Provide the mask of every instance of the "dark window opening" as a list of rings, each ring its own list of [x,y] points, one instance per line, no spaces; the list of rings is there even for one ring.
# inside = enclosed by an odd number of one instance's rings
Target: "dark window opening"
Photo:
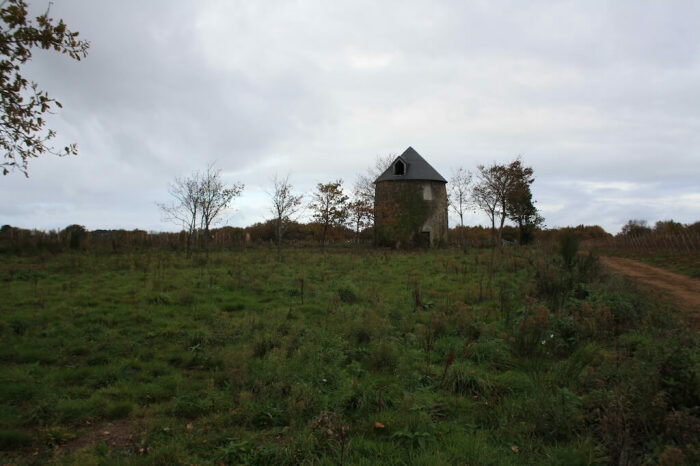
[[[405,175],[405,164],[400,160],[399,160],[395,163],[394,168],[394,175]]]

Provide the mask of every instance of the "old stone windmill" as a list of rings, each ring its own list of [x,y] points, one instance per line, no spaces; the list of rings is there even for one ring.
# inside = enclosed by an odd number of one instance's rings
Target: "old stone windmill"
[[[375,231],[377,244],[391,247],[437,246],[446,243],[448,234],[446,180],[419,154],[411,146],[398,156],[392,163],[375,181]]]

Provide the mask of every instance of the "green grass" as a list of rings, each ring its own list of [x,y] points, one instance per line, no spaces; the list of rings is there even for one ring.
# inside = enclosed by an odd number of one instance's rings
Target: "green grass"
[[[388,464],[587,464],[617,461],[622,454],[636,462],[656,462],[666,449],[677,449],[689,465],[698,459],[698,351],[696,334],[676,320],[674,310],[650,301],[630,283],[586,278],[564,270],[557,258],[531,249],[512,249],[501,256],[484,249],[464,254],[448,250],[409,253],[369,250],[288,250],[280,264],[272,250],[254,249],[238,252],[219,252],[187,260],[184,256],[156,251],[110,255],[68,254],[33,257],[4,256],[1,262],[0,341],[0,463],[102,464],[107,463],[166,464],[339,464]],[[549,275],[557,277],[556,287],[541,283]]]

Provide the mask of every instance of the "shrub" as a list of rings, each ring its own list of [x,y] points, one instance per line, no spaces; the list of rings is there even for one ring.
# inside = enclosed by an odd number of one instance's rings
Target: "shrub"
[[[661,387],[667,394],[667,398],[669,403],[672,408],[677,409],[697,407],[700,400],[700,393],[696,371],[696,365],[692,360],[687,349],[676,347],[672,349],[660,368]]]
[[[581,260],[579,260],[578,267],[578,282],[590,283],[600,276],[601,266],[598,257],[590,250],[589,253]]]
[[[379,335],[385,333],[388,327],[387,321],[381,317],[373,310],[361,310],[354,318],[345,324],[345,335],[357,344],[367,344]]]
[[[570,283],[562,273],[561,268],[554,265],[551,261],[545,260],[539,260],[535,262],[535,290],[536,296],[547,301],[550,306],[555,309],[559,308],[563,303],[567,294],[570,290]]]
[[[357,291],[355,287],[351,285],[345,285],[340,287],[337,291],[339,299],[344,303],[350,304],[355,303],[359,300]]]
[[[565,356],[571,354],[576,345],[578,338],[577,328],[573,316],[564,312],[555,317],[550,328],[552,338],[548,340],[549,349],[559,356]]]
[[[548,308],[542,305],[538,305],[534,307],[527,306],[522,311],[517,330],[516,347],[520,355],[531,355],[540,350],[540,348],[546,344],[550,322],[549,318],[550,312]]]

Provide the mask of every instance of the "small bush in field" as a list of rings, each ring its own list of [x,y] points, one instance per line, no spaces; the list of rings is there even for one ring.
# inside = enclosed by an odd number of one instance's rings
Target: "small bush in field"
[[[559,308],[563,303],[571,287],[570,281],[563,275],[560,267],[548,260],[540,260],[535,262],[535,288],[536,296],[546,301],[554,309]]]
[[[691,359],[687,350],[682,348],[677,347],[672,349],[662,364],[660,370],[661,384],[661,388],[666,392],[668,401],[671,407],[675,409],[691,408],[697,407],[700,400],[700,388],[697,373],[697,364]]]
[[[601,269],[601,266],[597,256],[590,250],[585,257],[579,260],[578,267],[578,281],[585,283],[590,283],[599,277]]]
[[[344,303],[351,304],[355,303],[359,300],[358,293],[355,287],[349,285],[345,285],[340,287],[337,291],[339,299]]]
[[[559,356],[565,356],[571,354],[577,343],[579,337],[574,317],[567,313],[562,313],[554,317],[550,330],[550,335],[553,335],[549,342],[549,349],[555,354]]]
[[[541,305],[537,305],[533,307],[527,306],[524,310],[517,327],[516,346],[520,355],[531,355],[543,349],[542,347],[546,345],[550,335],[550,310],[546,307]]]

